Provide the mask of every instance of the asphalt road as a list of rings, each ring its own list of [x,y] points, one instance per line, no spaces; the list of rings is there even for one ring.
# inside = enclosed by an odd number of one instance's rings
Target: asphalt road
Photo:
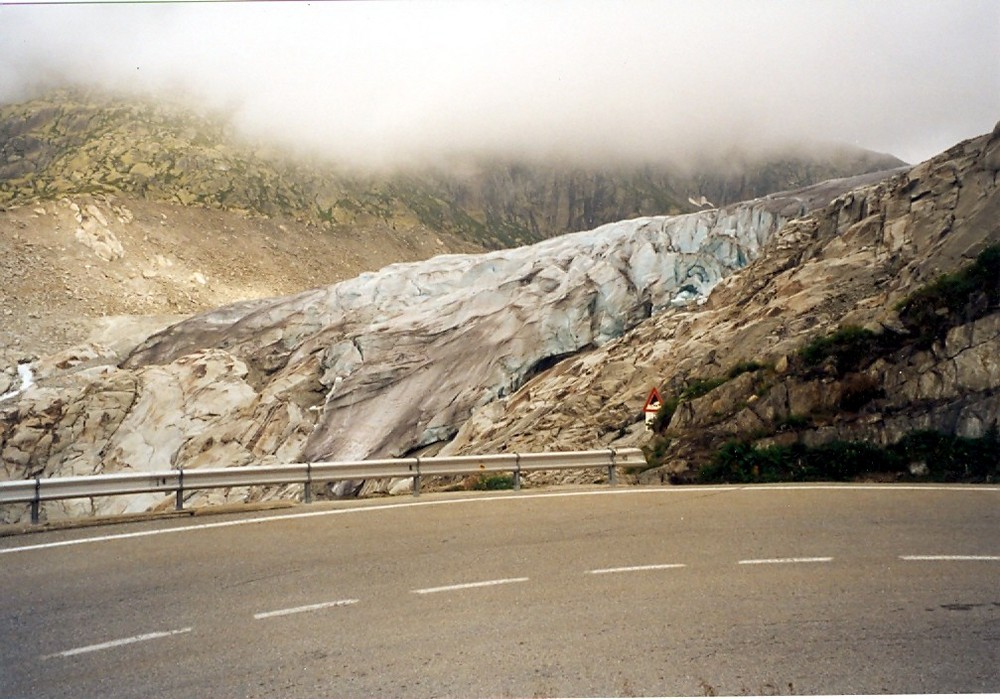
[[[618,696],[1000,692],[1000,488],[992,487],[834,487],[617,489],[469,496],[456,494],[310,506],[276,513],[204,517],[22,535],[0,539],[0,697],[251,697]]]

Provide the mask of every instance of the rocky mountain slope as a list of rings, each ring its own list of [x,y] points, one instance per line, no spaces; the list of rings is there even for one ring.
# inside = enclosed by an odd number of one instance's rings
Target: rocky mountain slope
[[[238,300],[286,294],[339,281],[398,261],[417,260],[445,252],[476,251],[482,249],[445,234],[429,236],[400,231],[373,240],[347,230],[332,232],[290,217],[266,217],[117,195],[69,195],[54,201],[38,201],[0,211],[0,366],[10,366],[24,358],[42,356],[91,339],[102,343],[137,342],[146,334],[190,314]]]
[[[0,240],[5,245],[3,350],[8,360],[24,358],[22,339],[38,326],[38,339],[67,347],[91,332],[91,341],[0,372],[0,456],[4,478],[404,454],[422,448],[457,453],[646,446],[652,467],[637,479],[688,481],[727,448],[749,462],[768,449],[803,449],[847,439],[888,446],[931,430],[975,439],[995,434],[998,412],[1000,320],[989,254],[971,278],[958,275],[936,285],[938,275],[965,267],[1000,240],[1000,131],[963,143],[915,168],[835,181],[697,213],[636,218],[514,249],[469,254],[500,239],[472,239],[451,224],[431,229],[399,198],[403,218],[367,212],[343,226],[324,217],[175,200],[168,193],[111,183],[80,193],[97,169],[42,193],[21,190],[26,178],[8,177],[12,194],[0,215],[14,233]],[[49,505],[53,512],[110,513],[168,506],[158,495]],[[645,431],[639,410],[651,386],[659,386],[669,405],[655,434]],[[267,498],[282,490],[263,489],[193,495],[200,500]],[[479,175],[465,174],[463,183],[438,190],[461,204]],[[467,251],[363,273],[368,263]],[[240,150],[243,164],[279,162]],[[79,314],[79,328],[61,321],[66,307]],[[194,311],[227,304],[166,327]],[[63,168],[43,166],[40,181]],[[25,514],[14,508],[2,514],[9,521]],[[54,164],[83,146],[70,144]],[[966,289],[957,300],[949,283]]]
[[[674,306],[702,302],[715,284],[756,257],[782,225],[862,183],[882,179],[883,174],[834,181],[725,208],[681,216],[634,219],[524,247],[478,255],[443,255],[421,263],[400,264],[333,285],[280,298],[243,301],[192,317],[154,335],[124,356],[93,344],[32,363],[34,385],[0,403],[0,449],[9,477],[145,469],[398,455],[451,439],[475,409],[507,397],[536,373],[585,348],[604,345],[652,315]],[[148,507],[156,498],[119,498],[93,504],[101,512]],[[11,391],[19,388],[10,374]]]
[[[994,430],[1000,417],[1000,276],[995,258],[971,285],[963,274],[934,281],[972,262],[978,253],[1000,243],[1000,124],[992,134],[961,143],[938,157],[877,183],[838,196],[830,204],[784,226],[755,263],[719,283],[704,306],[667,309],[616,340],[564,362],[535,377],[514,394],[477,410],[448,448],[449,452],[578,448],[614,445],[645,445],[658,466],[641,477],[657,481],[689,479],[732,439],[755,445],[821,444],[852,439],[885,446],[924,429],[979,439]],[[670,406],[657,436],[649,435],[638,418],[648,389],[657,386]],[[964,284],[963,297],[948,290]]]

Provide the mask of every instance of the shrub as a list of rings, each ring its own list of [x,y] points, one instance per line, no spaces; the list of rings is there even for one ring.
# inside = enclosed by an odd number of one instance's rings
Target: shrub
[[[708,466],[702,469],[699,475],[700,482],[752,482],[846,480],[871,470],[874,464],[885,463],[886,456],[880,447],[862,442],[837,441],[815,447],[809,447],[800,443],[787,446],[775,445],[757,448],[745,442],[729,442],[717,452]]]
[[[645,463],[625,468],[625,472],[633,475],[649,468],[653,468],[661,466],[665,459],[668,450],[672,442],[670,438],[656,435],[650,443],[643,447]]]
[[[766,364],[751,360],[751,361],[740,362],[734,365],[727,371],[726,376],[728,379],[732,379],[736,378],[742,374],[758,371],[762,369],[768,368]]]
[[[871,331],[857,326],[844,326],[830,334],[816,338],[799,350],[798,354],[807,367],[817,366],[831,357],[833,358],[839,375],[858,370],[865,364],[884,353],[887,348],[887,338],[877,335]]]
[[[775,431],[796,430],[804,429],[813,426],[812,417],[794,414],[790,414],[775,423]]]
[[[756,449],[748,441],[730,441],[723,445],[716,453],[709,464],[700,471],[699,481],[711,483],[726,482],[732,483],[771,482],[790,479],[787,471],[793,460],[790,447],[775,445]]]
[[[974,439],[948,435],[932,431],[917,431],[906,436],[894,446],[907,463],[922,461],[926,463],[930,472],[929,478],[936,481],[984,481],[1000,479],[1000,439],[995,425],[983,438]]]
[[[745,373],[758,371],[767,368],[766,364],[754,361],[736,363],[728,370],[724,376],[711,378],[695,377],[690,379],[676,396],[669,396],[663,400],[651,426],[654,433],[662,433],[668,426],[672,417],[680,403],[686,400],[694,400],[707,394],[716,388]]]
[[[652,424],[652,430],[656,433],[662,433],[669,424],[675,411],[681,401],[677,397],[671,396],[662,401],[661,406],[657,412]]]
[[[933,282],[917,290],[897,305],[901,322],[915,335],[918,345],[928,346],[935,340],[944,336],[951,327],[982,317],[1000,305],[1000,244],[993,244],[983,250],[972,264],[956,272],[940,276]]]
[[[919,431],[910,433],[894,444],[884,447],[862,441],[836,441],[812,447],[799,443],[787,446],[774,445],[758,448],[746,441],[727,442],[713,456],[710,462],[699,471],[698,483],[739,483],[785,481],[849,480],[868,473],[889,472],[908,473],[908,465],[916,461],[924,461],[930,470],[929,479],[937,481],[959,481],[988,482],[1000,480],[1000,437],[995,426],[982,438],[964,438],[932,431]]]
[[[514,475],[503,473],[491,473],[489,474],[481,474],[472,485],[472,489],[477,490],[504,490],[513,489],[514,485]]]
[[[860,410],[863,406],[876,399],[885,395],[884,390],[875,378],[863,373],[851,373],[844,378],[839,403],[841,409],[853,412]]]
[[[726,382],[727,378],[723,377],[711,378],[699,378],[697,377],[690,380],[683,390],[679,394],[680,400],[692,400],[705,395]]]

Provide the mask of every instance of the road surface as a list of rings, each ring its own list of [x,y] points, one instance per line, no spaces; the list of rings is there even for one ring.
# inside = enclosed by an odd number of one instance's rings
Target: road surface
[[[1000,692],[1000,487],[750,486],[435,495],[307,506],[275,513],[202,517],[30,534],[0,539],[0,697],[259,697],[616,696]]]

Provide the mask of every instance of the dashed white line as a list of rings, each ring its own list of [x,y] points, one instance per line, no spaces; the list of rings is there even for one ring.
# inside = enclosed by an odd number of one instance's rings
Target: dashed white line
[[[833,560],[832,557],[795,557],[791,558],[752,559],[740,560],[737,564],[744,565],[772,564],[795,563],[814,563],[829,562]]]
[[[586,571],[591,574],[607,574],[640,571],[660,570],[681,568],[686,567],[686,564],[652,564],[650,565],[642,565],[618,567],[599,569],[595,569]]]
[[[180,629],[148,633],[87,646],[72,649],[48,655],[42,656],[42,660],[58,657],[68,657],[112,648],[186,633],[193,631],[192,627],[188,627]]]
[[[444,586],[418,589],[410,591],[415,594],[427,594],[468,589],[515,583],[527,582],[530,578],[524,577],[512,578],[482,581]]]
[[[899,558],[908,561],[1000,561],[1000,556],[982,555],[904,555]]]
[[[319,610],[328,608],[349,606],[358,603],[359,599],[343,599],[290,608],[258,613],[254,613],[254,619],[260,620],[268,618],[288,615]]]

